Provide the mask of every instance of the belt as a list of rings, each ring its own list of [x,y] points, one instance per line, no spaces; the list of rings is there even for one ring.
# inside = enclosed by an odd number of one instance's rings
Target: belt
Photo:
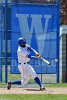
[[[27,63],[23,63],[24,64],[29,64],[29,62],[25,62]],[[22,63],[18,63],[21,65]]]

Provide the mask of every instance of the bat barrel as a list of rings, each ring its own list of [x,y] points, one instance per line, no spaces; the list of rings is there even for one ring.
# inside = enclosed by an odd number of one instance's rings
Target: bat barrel
[[[42,57],[40,59],[49,65],[51,65],[49,61],[48,61]],[[35,56],[30,56],[33,58],[38,58]]]
[[[50,62],[45,59],[41,57],[42,60],[49,65],[50,65]]]

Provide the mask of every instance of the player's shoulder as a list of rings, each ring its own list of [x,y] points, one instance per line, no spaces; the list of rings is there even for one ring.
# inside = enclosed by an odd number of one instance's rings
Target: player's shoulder
[[[21,47],[19,45],[17,52],[21,52]]]

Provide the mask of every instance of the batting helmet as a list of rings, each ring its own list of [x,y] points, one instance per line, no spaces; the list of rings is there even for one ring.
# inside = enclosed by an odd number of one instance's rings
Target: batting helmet
[[[25,39],[22,37],[18,39],[18,44],[21,45],[25,45],[26,43],[26,39]]]

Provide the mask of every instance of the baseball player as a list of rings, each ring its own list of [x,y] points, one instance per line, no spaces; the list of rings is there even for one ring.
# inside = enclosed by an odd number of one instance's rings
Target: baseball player
[[[28,83],[29,77],[30,75],[40,87],[40,90],[45,90],[45,86],[44,88],[40,80],[37,76],[36,72],[35,71],[29,63],[29,62],[31,58],[30,51],[34,52],[36,56],[36,57],[40,58],[42,56],[40,54],[28,45],[26,44],[26,40],[22,37],[23,38],[19,38],[18,41],[18,48],[17,52],[18,60],[18,68],[21,74],[22,81],[21,79],[20,81],[8,82],[7,90],[8,89],[10,89],[12,84],[15,84],[13,85],[17,84],[21,85],[26,84]]]

